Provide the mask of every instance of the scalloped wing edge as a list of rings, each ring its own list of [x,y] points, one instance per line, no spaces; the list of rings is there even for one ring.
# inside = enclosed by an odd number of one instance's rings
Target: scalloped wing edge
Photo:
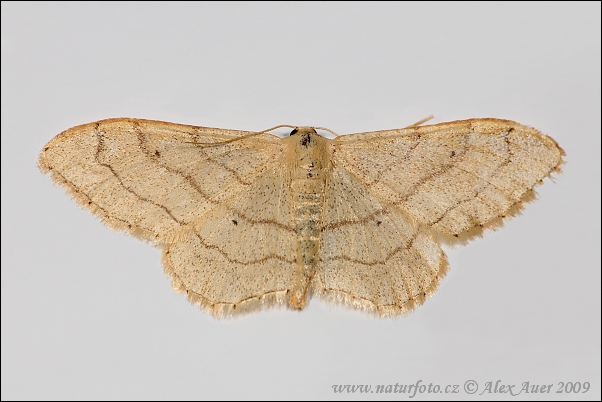
[[[212,302],[198,293],[188,290],[183,282],[178,276],[167,257],[167,251],[163,250],[162,263],[166,275],[171,279],[174,292],[185,294],[189,302],[219,319],[224,318],[233,318],[240,315],[266,310],[279,306],[286,306],[289,310],[300,311],[287,306],[290,298],[290,290],[275,291],[252,297],[237,303]],[[438,272],[427,289],[401,305],[379,306],[372,301],[354,296],[346,292],[319,289],[316,282],[312,283],[308,297],[310,301],[314,295],[334,305],[345,305],[379,317],[385,317],[406,316],[420,306],[424,304],[426,300],[433,296],[438,289],[443,279],[449,271],[449,264],[445,253],[441,250],[441,259]]]

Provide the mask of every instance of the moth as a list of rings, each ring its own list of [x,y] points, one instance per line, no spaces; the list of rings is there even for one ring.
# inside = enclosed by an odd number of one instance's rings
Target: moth
[[[496,228],[534,198],[533,187],[554,172],[559,172],[564,152],[553,139],[532,128],[507,120],[484,118],[429,125],[416,124],[405,128],[345,135],[328,140],[311,127],[293,126],[289,136],[283,138],[267,133],[202,127],[121,117],[74,127],[56,136],[43,148],[37,165],[81,205],[99,217],[107,225],[163,248],[162,262],[175,290],[186,294],[188,299],[219,318],[276,304],[303,310],[311,294],[385,316],[392,316],[409,312],[434,293],[449,267],[440,243],[466,242],[489,228]]]

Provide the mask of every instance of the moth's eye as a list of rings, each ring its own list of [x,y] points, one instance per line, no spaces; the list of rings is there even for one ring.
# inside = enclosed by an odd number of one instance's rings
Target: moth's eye
[[[291,136],[297,133],[298,131],[297,129],[293,129],[289,135]]]

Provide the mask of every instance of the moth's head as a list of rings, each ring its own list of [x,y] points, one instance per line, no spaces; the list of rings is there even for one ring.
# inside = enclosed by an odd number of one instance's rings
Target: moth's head
[[[317,134],[316,130],[312,127],[301,126],[297,127],[296,127],[291,131],[290,136],[296,135],[311,134]]]
[[[308,127],[302,126],[300,127],[296,127],[291,131],[290,136],[294,136],[298,138],[299,144],[307,148],[308,148],[313,142],[315,146],[315,140],[316,142],[315,136],[319,136],[313,127]]]

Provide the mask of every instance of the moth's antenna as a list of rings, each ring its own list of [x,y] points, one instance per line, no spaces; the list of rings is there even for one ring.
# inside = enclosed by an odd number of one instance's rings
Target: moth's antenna
[[[295,126],[287,125],[279,125],[268,129],[256,132],[239,137],[228,140],[212,143],[204,143],[193,141],[185,142],[191,144],[198,145],[202,148],[217,146],[226,144],[244,139],[268,132],[276,129],[284,127],[291,128],[295,129]]]
[[[278,125],[268,129],[264,130],[256,134],[263,133],[265,133],[279,128],[283,128],[283,127],[295,129],[297,128],[296,126],[286,125]]]
[[[329,132],[335,136],[336,137],[337,137],[340,135],[338,134],[332,130],[329,129],[324,127],[312,127],[317,130],[320,129],[318,130],[323,130]]]
[[[432,115],[429,116],[413,124],[406,127],[404,128],[408,128],[417,127],[426,122],[434,118],[434,116]]]

